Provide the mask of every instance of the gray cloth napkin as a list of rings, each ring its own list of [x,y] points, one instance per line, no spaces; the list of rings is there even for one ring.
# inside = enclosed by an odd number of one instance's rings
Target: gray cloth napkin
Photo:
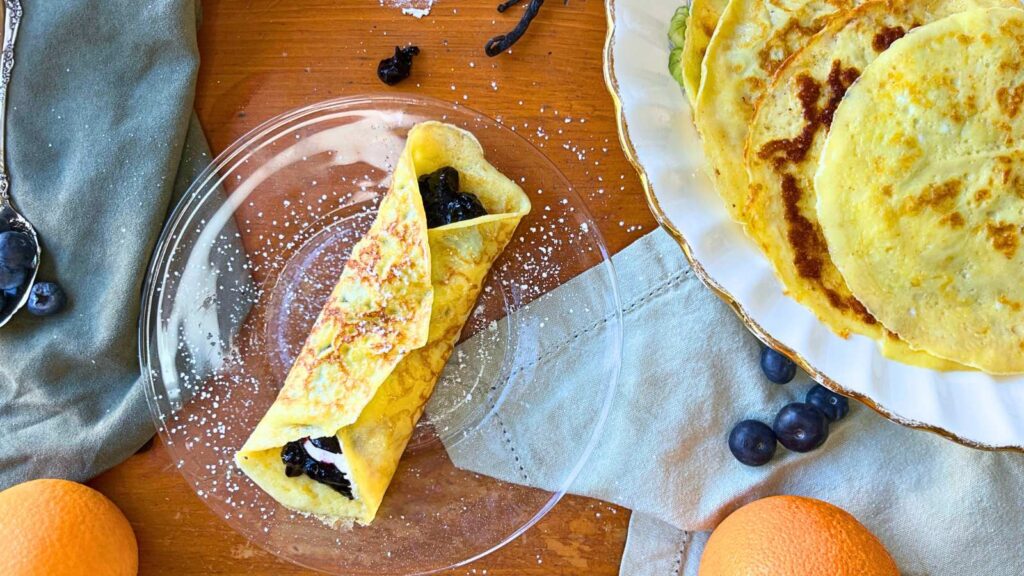
[[[25,0],[9,102],[8,150],[14,201],[39,232],[44,246],[40,280],[57,280],[68,293],[72,303],[62,314],[40,320],[23,311],[0,331],[0,488],[38,476],[85,480],[122,461],[140,447],[153,433],[144,399],[137,353],[137,329],[140,293],[150,256],[174,195],[182,193],[208,155],[201,131],[191,112],[198,59],[196,33],[198,5],[192,0],[69,0],[55,1]]]
[[[691,272],[677,244],[661,229],[644,237],[614,257],[624,308],[624,360],[617,395],[600,444],[570,491],[619,504],[634,511],[621,572],[630,576],[695,574],[707,531],[740,505],[772,494],[795,494],[821,498],[848,510],[883,540],[906,576],[1024,575],[1024,454],[977,452],[928,433],[900,427],[854,402],[849,417],[835,425],[824,448],[802,455],[780,449],[771,465],[749,469],[734,460],[727,447],[728,432],[739,419],[756,418],[769,422],[783,404],[801,399],[813,382],[804,374],[788,386],[771,385],[758,370],[759,345],[725,304],[718,300]],[[530,398],[502,406],[480,431],[447,447],[457,466],[512,482],[555,490],[586,438],[580,437],[602,396],[594,387],[593,359],[604,353],[594,335],[605,329],[602,324],[580,337],[588,319],[562,311],[558,304],[590,288],[589,271],[533,304],[529,313],[546,318],[547,329],[574,343],[544,358],[536,372],[551,383]],[[460,346],[465,363],[478,356],[479,337]]]

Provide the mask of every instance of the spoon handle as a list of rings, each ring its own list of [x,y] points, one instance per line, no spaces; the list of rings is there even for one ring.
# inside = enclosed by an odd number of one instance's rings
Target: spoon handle
[[[6,164],[6,120],[8,87],[11,79],[14,62],[14,50],[17,34],[23,14],[23,10],[20,0],[4,0],[5,7],[4,14],[3,43],[2,54],[0,54],[0,206],[9,204],[9,179]]]

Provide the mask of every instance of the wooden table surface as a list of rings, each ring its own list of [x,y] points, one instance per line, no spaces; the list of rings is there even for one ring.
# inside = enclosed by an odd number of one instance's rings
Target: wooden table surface
[[[459,102],[500,119],[544,149],[569,177],[592,211],[611,250],[616,252],[655,227],[637,177],[618,146],[613,105],[602,76],[602,57],[607,25],[603,0],[548,1],[525,38],[510,53],[489,59],[482,50],[487,39],[512,28],[523,8],[516,7],[501,15],[495,10],[499,0],[436,0],[431,14],[419,20],[402,13],[393,0],[205,0],[198,42],[202,60],[195,105],[214,153],[219,152],[251,128],[274,115],[296,107],[337,96],[402,91]],[[91,483],[118,504],[133,524],[140,546],[140,574],[185,576],[202,574],[293,575],[312,573],[274,558],[235,533],[200,502],[157,442]],[[534,528],[499,552],[453,574],[527,575],[536,574],[587,575],[617,574],[630,513],[608,504],[569,496]],[[375,78],[376,63],[398,45],[412,42],[423,48],[411,78],[397,88],[387,88]]]

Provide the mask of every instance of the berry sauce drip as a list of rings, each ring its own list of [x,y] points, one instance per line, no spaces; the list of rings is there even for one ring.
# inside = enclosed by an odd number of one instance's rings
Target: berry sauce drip
[[[335,436],[312,439],[306,438],[290,442],[282,448],[281,458],[285,466],[285,473],[287,477],[292,478],[305,474],[314,481],[327,485],[350,500],[354,500],[351,483],[342,471],[332,464],[320,462],[311,457],[303,445],[308,439],[316,448],[336,454],[342,453],[339,441]]]
[[[418,180],[420,192],[427,218],[428,228],[434,228],[487,215],[486,211],[476,196],[470,193],[460,191],[460,176],[458,171],[451,167],[444,167],[430,174],[422,176]]]
[[[396,46],[394,56],[381,60],[378,66],[377,73],[379,79],[386,84],[390,86],[396,85],[410,76],[412,67],[413,57],[419,55],[420,49],[416,46],[411,45],[404,48]]]

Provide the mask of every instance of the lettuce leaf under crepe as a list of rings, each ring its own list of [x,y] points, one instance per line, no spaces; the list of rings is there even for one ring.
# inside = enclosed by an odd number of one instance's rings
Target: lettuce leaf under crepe
[[[429,121],[413,127],[395,170],[391,189],[383,199],[375,223],[355,248],[338,282],[290,372],[278,397],[235,458],[240,468],[273,497],[288,508],[330,520],[353,520],[366,525],[373,520],[414,428],[475,303],[492,264],[503,251],[522,218],[530,211],[530,202],[521,188],[485,161],[483,149],[472,134],[450,125]],[[448,166],[459,171],[463,189],[475,195],[488,215],[428,230],[417,178]],[[336,435],[341,446],[345,472],[352,485],[352,499],[306,476],[287,477],[280,453],[288,442]]]

